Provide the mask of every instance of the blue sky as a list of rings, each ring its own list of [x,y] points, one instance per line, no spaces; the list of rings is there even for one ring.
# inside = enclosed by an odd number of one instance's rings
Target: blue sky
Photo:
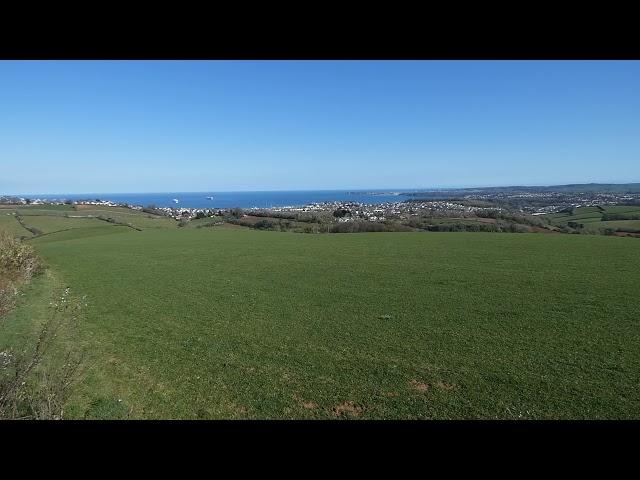
[[[0,194],[336,189],[412,188],[640,181],[640,61],[334,61],[0,61]]]

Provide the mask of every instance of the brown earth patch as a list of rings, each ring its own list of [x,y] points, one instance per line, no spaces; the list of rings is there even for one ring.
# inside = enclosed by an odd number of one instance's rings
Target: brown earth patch
[[[357,417],[361,415],[363,411],[362,407],[355,404],[351,401],[346,401],[332,408],[332,413],[337,417],[349,415]]]
[[[440,381],[439,381],[435,383],[435,386],[440,389],[450,391],[450,390],[454,390],[456,387],[456,385]]]
[[[294,394],[293,397],[298,403],[301,406],[306,409],[308,409],[312,410],[318,408],[318,404],[312,401],[306,401],[301,398],[297,395]]]
[[[412,388],[417,391],[422,392],[426,392],[429,388],[429,384],[424,383],[414,379],[412,379],[409,383]]]
[[[624,237],[633,237],[640,238],[640,234],[628,232],[621,231],[615,232],[614,233],[615,236]]]

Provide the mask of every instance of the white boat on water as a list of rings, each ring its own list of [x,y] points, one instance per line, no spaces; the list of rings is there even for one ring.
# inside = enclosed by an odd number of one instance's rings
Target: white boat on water
[[[175,203],[179,203],[179,200],[174,198],[173,201]]]
[[[213,200],[213,196],[207,196],[206,199],[211,200]]]

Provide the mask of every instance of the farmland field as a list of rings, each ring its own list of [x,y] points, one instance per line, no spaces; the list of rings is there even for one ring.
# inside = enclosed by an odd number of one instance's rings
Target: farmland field
[[[638,418],[640,414],[640,325],[634,300],[640,292],[640,258],[637,239],[597,236],[470,233],[374,233],[319,235],[256,231],[240,228],[134,230],[101,222],[102,226],[59,232],[30,240],[49,266],[46,274],[29,286],[21,305],[5,317],[0,344],[23,341],[49,304],[64,287],[88,300],[77,338],[66,343],[89,351],[87,372],[69,402],[65,415],[80,418],[405,418]]]
[[[571,213],[558,213],[545,215],[553,225],[561,226],[566,225],[570,222],[575,222],[584,225],[587,230],[591,230],[601,228],[613,228],[622,231],[634,231],[640,229],[640,220],[634,219],[628,219],[606,220],[605,215],[617,215],[640,216],[640,206],[612,205],[606,205],[601,207],[581,207],[577,208]]]
[[[67,218],[60,216],[49,216],[31,215],[22,217],[23,219],[23,223],[27,226],[34,227],[45,233],[49,233],[67,229],[93,227],[104,225],[103,221],[93,218]]]
[[[70,229],[85,228],[92,229],[110,225],[114,226],[118,224],[127,225],[137,229],[158,228],[177,228],[177,222],[169,217],[145,213],[141,211],[120,207],[104,207],[93,205],[78,205],[76,209],[69,205],[37,205],[21,206],[3,205],[0,209],[0,228],[16,236],[33,236],[33,233],[24,228],[16,219],[14,214],[20,216],[25,227],[33,227],[38,232],[49,234]],[[108,218],[110,223],[106,223]]]
[[[20,224],[12,214],[7,214],[0,209],[0,230],[6,231],[15,236],[31,236],[31,232],[30,232],[20,225]]]

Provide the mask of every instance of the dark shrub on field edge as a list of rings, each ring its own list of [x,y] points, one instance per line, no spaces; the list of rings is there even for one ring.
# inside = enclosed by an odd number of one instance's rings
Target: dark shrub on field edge
[[[253,228],[265,230],[266,229],[270,229],[280,224],[266,219],[262,219],[257,222],[253,225]]]
[[[350,221],[348,222],[343,222],[331,225],[329,232],[334,233],[350,233],[373,232],[386,232],[409,231],[413,230],[408,226],[396,223],[384,223],[364,221]]]
[[[166,214],[164,211],[157,209],[157,207],[153,204],[141,209],[143,210],[140,210],[145,213],[162,216],[166,216]]]
[[[602,221],[606,221],[629,220],[640,220],[640,214],[633,214],[629,213],[627,214],[621,213],[623,214],[617,214],[607,213],[602,216]]]
[[[284,212],[261,210],[251,210],[250,213],[251,216],[260,217],[266,217],[291,220],[296,220],[298,216],[294,213],[288,212]]]
[[[229,211],[229,214],[233,217],[237,218],[241,218],[244,214],[244,213],[243,209],[239,208],[234,208]]]

